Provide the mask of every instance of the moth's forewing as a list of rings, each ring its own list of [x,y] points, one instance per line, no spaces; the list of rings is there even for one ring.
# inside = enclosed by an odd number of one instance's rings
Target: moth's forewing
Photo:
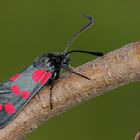
[[[17,75],[11,78],[0,85],[0,128],[2,128],[7,125],[10,121],[14,119],[16,116],[21,110],[30,100],[50,79],[52,75],[52,73],[50,72],[46,72],[46,70],[44,69],[38,69],[31,65],[31,66],[17,76]]]

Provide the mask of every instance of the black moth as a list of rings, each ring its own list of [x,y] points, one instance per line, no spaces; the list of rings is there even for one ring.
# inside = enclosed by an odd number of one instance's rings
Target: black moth
[[[70,62],[69,54],[74,52],[85,53],[97,56],[103,56],[103,53],[99,52],[91,52],[79,50],[67,51],[69,47],[72,43],[78,36],[79,34],[87,29],[93,24],[93,20],[92,17],[88,16],[84,16],[89,22],[80,29],[80,31],[76,33],[68,43],[65,49],[64,53],[58,54],[51,53],[45,54],[40,57],[34,61],[32,65],[31,65],[25,70],[13,76],[6,81],[1,84],[0,85],[0,128],[2,128],[12,121],[23,108],[31,99],[34,95],[36,95],[41,88],[46,85],[51,85],[50,92],[50,109],[53,109],[52,94],[52,90],[56,80],[59,78],[61,68],[89,80],[91,79],[79,73],[74,72],[69,66],[69,60]]]

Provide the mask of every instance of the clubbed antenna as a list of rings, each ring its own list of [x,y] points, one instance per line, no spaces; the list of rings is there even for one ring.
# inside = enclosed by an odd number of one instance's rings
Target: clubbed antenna
[[[65,49],[64,54],[66,54],[73,41],[83,32],[87,29],[91,27],[94,22],[92,17],[91,16],[83,15],[84,18],[88,19],[89,22],[80,29],[80,31],[79,31],[73,35],[72,39],[70,40],[69,41]]]

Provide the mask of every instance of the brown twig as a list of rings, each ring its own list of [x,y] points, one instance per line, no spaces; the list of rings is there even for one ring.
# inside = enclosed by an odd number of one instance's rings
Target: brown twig
[[[127,45],[119,49],[109,53],[102,57],[96,59],[75,69],[76,71],[81,73],[86,76],[91,78],[93,80],[87,80],[76,75],[72,74],[65,76],[57,81],[53,90],[53,110],[50,110],[49,98],[50,92],[48,87],[43,88],[36,97],[32,99],[27,105],[19,114],[9,125],[4,128],[0,130],[0,140],[16,140],[20,139],[28,133],[29,133],[34,129],[40,124],[54,116],[55,116],[64,111],[72,106],[82,102],[88,99],[102,94],[115,88],[126,84],[132,82],[140,80],[140,42],[136,42]]]
[[[140,140],[140,132],[138,132],[135,137],[135,140]]]

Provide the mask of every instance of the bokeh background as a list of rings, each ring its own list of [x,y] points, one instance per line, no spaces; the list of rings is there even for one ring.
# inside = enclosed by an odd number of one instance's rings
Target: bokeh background
[[[85,14],[93,16],[95,20],[95,23],[93,27],[84,33],[75,41],[71,47],[71,49],[83,49],[83,50],[107,52],[114,50],[128,43],[140,40],[140,34],[139,30],[140,24],[140,18],[139,14],[140,8],[140,1],[138,0],[86,0],[61,0],[57,1],[49,0],[1,0],[0,3],[0,80],[1,82],[17,72],[21,69],[31,64],[34,59],[44,53],[49,52],[62,52],[68,41],[71,37],[81,26],[87,22],[81,15]],[[140,128],[140,83],[136,82],[116,89],[102,96],[96,98],[67,111],[59,116],[52,119],[42,125],[32,133],[27,136],[24,140],[72,140],[133,140],[136,133]],[[77,66],[93,59],[93,56],[78,54],[71,54],[71,65],[76,67]]]

